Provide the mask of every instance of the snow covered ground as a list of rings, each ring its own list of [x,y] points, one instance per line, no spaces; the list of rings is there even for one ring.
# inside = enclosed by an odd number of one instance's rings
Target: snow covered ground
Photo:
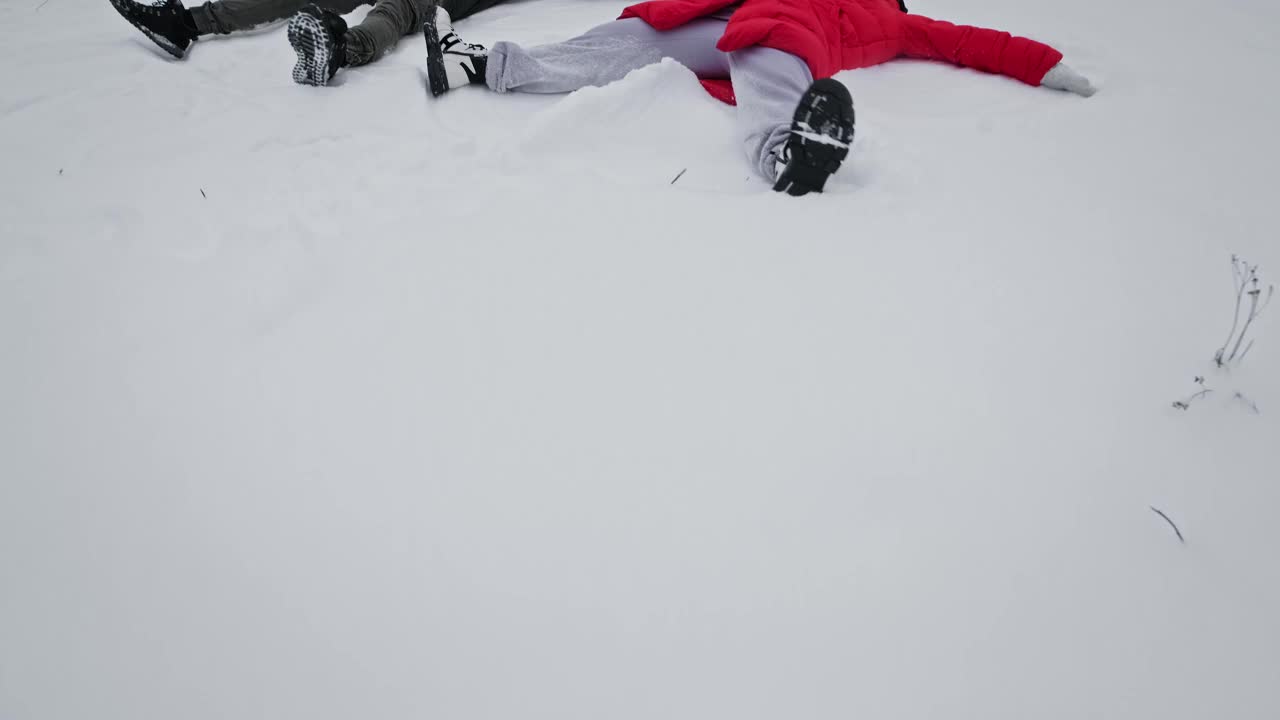
[[[825,196],[781,198],[752,176],[731,135],[732,110],[705,97],[690,74],[671,62],[566,98],[495,96],[478,90],[428,98],[418,38],[328,89],[294,86],[283,29],[199,43],[185,62],[169,62],[100,0],[4,0],[0,23],[0,716],[3,720],[285,718],[614,719],[1280,718],[1280,326],[1273,309],[1252,328],[1257,344],[1236,372],[1215,372],[1210,359],[1231,325],[1231,253],[1280,281],[1276,190],[1280,5],[1255,1],[915,0],[918,13],[1005,28],[1051,42],[1101,88],[1090,100],[915,61],[841,74],[858,106],[858,146]],[[458,24],[468,41],[550,41],[616,16],[621,0],[521,0]],[[1177,411],[1199,374],[1218,391]],[[1178,523],[1184,545],[1152,505]]]

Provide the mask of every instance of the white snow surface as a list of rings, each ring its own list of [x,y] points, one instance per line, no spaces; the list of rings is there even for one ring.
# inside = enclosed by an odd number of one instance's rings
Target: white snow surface
[[[1091,100],[920,61],[842,73],[859,113],[852,157],[823,196],[780,197],[754,176],[733,137],[733,115],[671,61],[566,97],[499,96],[472,88],[430,99],[418,37],[328,89],[295,86],[283,28],[199,43],[184,62],[169,61],[100,0],[5,0],[0,7],[0,228],[0,716],[3,720],[292,718],[607,719],[1275,719],[1280,714],[1280,333],[1275,308],[1252,328],[1257,344],[1236,372],[1215,371],[1210,360],[1230,327],[1232,252],[1280,280],[1276,192],[1280,4],[1235,0],[914,0],[923,15],[1008,29],[1053,43],[1101,89]],[[617,15],[623,1],[523,0],[457,23],[469,42],[558,40]],[[1218,391],[1177,411],[1199,374]]]

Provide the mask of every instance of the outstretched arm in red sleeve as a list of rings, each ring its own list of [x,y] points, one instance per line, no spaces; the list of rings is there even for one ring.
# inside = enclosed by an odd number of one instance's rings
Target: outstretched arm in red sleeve
[[[1087,96],[1093,94],[1093,88],[1085,78],[1061,63],[1062,53],[1046,44],[998,30],[953,24],[909,13],[905,18],[903,54],[913,58],[943,61],[956,65],[1007,76],[1031,85],[1043,85]]]

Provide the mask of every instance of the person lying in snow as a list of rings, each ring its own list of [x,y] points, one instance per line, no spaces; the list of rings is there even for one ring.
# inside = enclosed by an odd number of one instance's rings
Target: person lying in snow
[[[995,30],[956,25],[909,13],[901,0],[653,0],[625,8],[620,18],[570,40],[526,49],[511,42],[497,42],[491,49],[463,42],[451,28],[449,13],[443,8],[428,14],[424,29],[430,90],[435,97],[465,84],[483,85],[496,92],[563,93],[616,81],[631,71],[670,57],[694,72],[713,96],[737,106],[737,125],[749,160],[774,189],[796,196],[820,191],[847,155],[854,133],[854,111],[850,94],[832,75],[838,71],[873,66],[901,57],[937,60],[1011,77],[1025,83],[1069,91],[1088,97],[1095,91],[1088,80],[1060,62],[1064,55],[1048,45]]]
[[[374,61],[395,47],[401,36],[419,31],[433,3],[423,0],[316,0],[256,0],[212,0],[188,10],[179,0],[162,0],[154,5],[133,0],[109,0],[120,14],[170,55],[181,60],[192,43],[201,36],[250,30],[289,18],[288,37],[297,55],[292,77],[297,83],[318,86],[327,85],[340,68],[364,65]],[[502,0],[440,0],[439,4],[458,20],[499,4]],[[341,15],[352,11],[361,5],[374,5],[365,20],[349,29]]]

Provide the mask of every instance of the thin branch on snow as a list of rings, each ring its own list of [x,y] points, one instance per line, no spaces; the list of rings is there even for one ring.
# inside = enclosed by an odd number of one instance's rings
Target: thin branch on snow
[[[1254,343],[1251,339],[1247,345],[1244,344],[1252,324],[1259,318],[1269,305],[1274,296],[1274,285],[1269,285],[1264,299],[1257,272],[1258,266],[1250,264],[1233,254],[1232,263],[1233,287],[1236,297],[1232,326],[1227,339],[1214,355],[1215,362],[1219,368],[1241,362]],[[1248,310],[1241,328],[1241,311],[1246,295],[1249,299]],[[1241,346],[1245,349],[1241,355]]]
[[[1235,335],[1238,328],[1240,308],[1246,285],[1241,268],[1241,261],[1234,253],[1231,258],[1233,282],[1233,288],[1236,292],[1236,302],[1233,314],[1233,322],[1228,336],[1221,347],[1215,354],[1215,361],[1221,367],[1224,363],[1224,357],[1227,347]]]
[[[1194,401],[1207,395],[1214,391],[1206,386],[1204,376],[1198,376],[1194,378],[1194,382],[1202,387],[1203,389],[1182,400],[1173,402],[1172,406],[1177,409],[1183,410],[1187,410]]]
[[[1238,362],[1243,362],[1244,359],[1253,346],[1254,344],[1254,340],[1250,340],[1249,344],[1241,354]]]
[[[1183,410],[1187,410],[1194,401],[1213,392],[1211,389],[1205,389],[1190,396],[1184,400],[1176,401],[1171,405],[1175,408]]]
[[[1257,287],[1258,282],[1256,276],[1253,280],[1254,289],[1249,291],[1250,301],[1250,311],[1245,324],[1229,358],[1228,362],[1234,361],[1241,344],[1246,336],[1251,325],[1262,313],[1269,304],[1274,293],[1274,286],[1269,287],[1266,300],[1259,303],[1261,291]]]
[[[1161,517],[1171,526],[1181,543],[1185,544],[1185,540],[1177,525],[1163,512],[1154,506],[1149,506],[1152,511],[1153,511]]]
[[[1258,276],[1258,265],[1249,263],[1243,257],[1233,254],[1230,259],[1235,302],[1230,332],[1221,347],[1216,350],[1213,357],[1216,367],[1228,373],[1239,366],[1249,354],[1257,339],[1248,336],[1254,324],[1268,308],[1275,295],[1275,285],[1268,284],[1264,292],[1261,280]],[[1213,392],[1205,383],[1204,377],[1198,375],[1194,380],[1202,389],[1185,398],[1171,403],[1175,409],[1186,411],[1196,401]],[[1232,397],[1255,414],[1260,414],[1258,407],[1241,392],[1235,392]]]
[[[1255,277],[1251,283],[1256,287],[1246,293],[1250,299],[1250,306],[1248,315],[1243,329],[1238,337],[1232,350],[1231,355],[1227,358],[1227,362],[1233,361],[1236,357],[1239,351],[1240,346],[1253,320],[1256,316],[1258,309],[1258,302],[1259,292],[1256,288],[1257,280]]]
[[[680,171],[673,179],[670,183],[670,185],[674,185],[683,175],[688,170],[686,168]]]
[[[1256,403],[1245,396],[1240,392],[1236,392],[1234,398],[1242,403],[1247,408],[1255,414],[1260,414],[1260,411]]]

